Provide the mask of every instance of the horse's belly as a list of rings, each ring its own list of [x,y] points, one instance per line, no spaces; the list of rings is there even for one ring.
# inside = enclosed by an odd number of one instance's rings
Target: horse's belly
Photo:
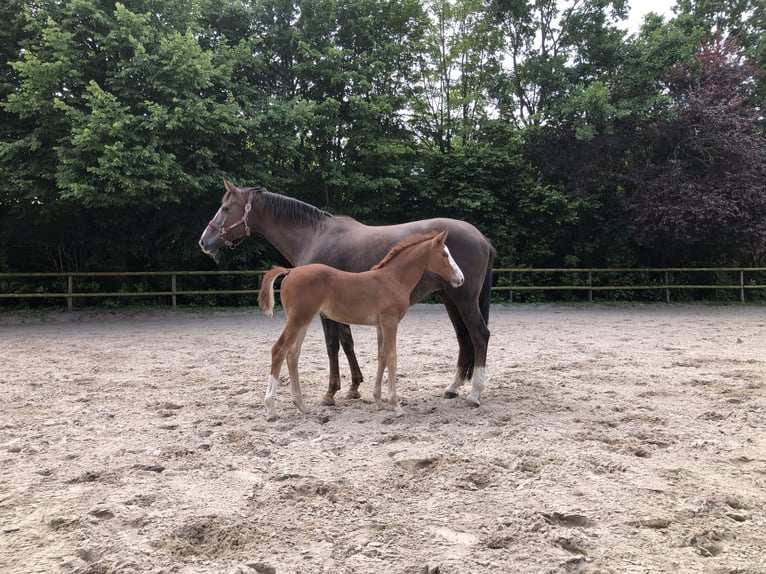
[[[378,321],[378,315],[376,310],[372,309],[360,311],[350,311],[341,304],[330,304],[322,307],[321,314],[337,322],[352,325],[376,325]]]

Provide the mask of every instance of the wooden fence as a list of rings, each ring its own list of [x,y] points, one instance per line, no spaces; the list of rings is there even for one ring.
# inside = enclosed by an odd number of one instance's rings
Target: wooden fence
[[[738,268],[569,268],[533,269],[519,268],[494,270],[496,277],[507,278],[505,284],[493,285],[493,291],[508,291],[508,301],[513,301],[513,293],[527,291],[587,291],[589,301],[593,301],[593,292],[620,291],[664,291],[666,304],[671,302],[671,293],[675,290],[739,290],[739,300],[744,303],[746,299],[746,290],[766,289],[764,274],[766,267],[743,267]],[[692,275],[701,273],[712,274],[723,274],[737,277],[736,282],[691,283],[673,281],[677,274]],[[532,275],[562,275],[576,275],[580,280],[571,283],[542,285],[519,281],[520,277]],[[609,277],[631,275],[649,277],[654,276],[654,280],[639,284],[617,284],[609,283]],[[599,284],[593,281],[596,276],[603,281],[605,277],[607,282]]]
[[[89,298],[105,298],[168,297],[174,310],[180,297],[231,295],[256,295],[263,271],[169,271],[165,272],[82,272],[60,273],[0,273],[0,300],[49,299],[65,299],[69,312],[74,308],[75,300]],[[588,301],[593,301],[593,293],[612,291],[664,291],[665,301],[669,304],[673,292],[680,290],[735,290],[739,292],[739,300],[745,303],[747,291],[766,289],[766,267],[742,268],[556,268],[544,269],[522,268],[494,268],[493,293],[507,295],[507,301],[514,302],[514,295],[532,291],[587,291]],[[250,282],[255,281],[256,287],[214,289],[198,289],[178,288],[178,280],[202,276],[251,277]],[[141,279],[139,286],[151,279],[165,283],[167,288],[145,290],[141,288],[112,290],[93,289],[93,284],[106,278]],[[674,278],[679,275],[688,276],[701,273],[726,275],[738,279],[721,282],[701,283],[678,282]],[[610,282],[611,277],[623,281],[632,274],[643,278],[644,283],[628,284]],[[19,291],[14,288],[14,281],[29,290],[29,283],[48,283],[33,291]],[[77,288],[85,279],[89,282],[90,290]]]

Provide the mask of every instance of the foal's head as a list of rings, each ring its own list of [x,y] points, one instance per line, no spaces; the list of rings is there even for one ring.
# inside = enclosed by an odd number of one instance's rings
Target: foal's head
[[[427,270],[439,275],[447,281],[453,287],[460,287],[464,281],[464,276],[461,269],[453,258],[446,244],[447,231],[446,229],[432,238],[429,245],[430,249],[430,256]]]
[[[428,254],[425,270],[439,275],[453,287],[458,287],[463,284],[464,278],[462,271],[452,257],[446,244],[447,230],[440,232],[433,231],[429,233],[412,237],[395,245],[381,261],[371,269],[379,269],[385,267],[394,259],[411,250],[420,249],[426,249]]]

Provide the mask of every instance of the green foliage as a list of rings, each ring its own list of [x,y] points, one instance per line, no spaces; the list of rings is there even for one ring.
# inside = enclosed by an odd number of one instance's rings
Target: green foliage
[[[697,56],[706,37],[737,37],[750,73],[745,112],[764,109],[764,5],[756,0],[679,1],[671,20],[649,15],[638,33],[628,36],[618,25],[628,9],[625,0],[427,0],[193,0],[67,0],[8,0],[0,8],[5,25],[0,33],[0,264],[7,269],[163,269],[214,265],[197,248],[196,239],[218,204],[224,176],[241,185],[258,184],[373,224],[444,215],[469,220],[493,239],[503,265],[633,265],[657,262],[668,254],[633,224],[625,198],[635,203],[637,182],[657,181],[658,158],[673,159],[667,150],[690,150],[709,141],[689,136],[690,146],[674,145],[677,134],[710,134],[686,112],[680,94],[689,94],[704,72]],[[681,180],[676,190],[702,181],[741,181],[752,162],[742,161],[732,178],[696,161],[693,170],[661,168]],[[261,240],[251,240],[222,260],[229,267],[257,267],[280,256]],[[711,191],[710,200],[727,213],[726,225],[734,228],[755,219],[733,208],[734,191],[725,197]],[[766,251],[758,233],[750,233],[742,259],[758,263]],[[732,241],[715,218],[705,232],[712,242]],[[734,125],[732,110],[712,99],[706,105],[722,114],[720,125]],[[757,175],[747,178],[747,194],[759,198],[764,185]],[[684,197],[662,192],[660,200],[670,211],[684,202]],[[681,259],[696,247],[676,243]],[[722,183],[718,189],[746,188]]]

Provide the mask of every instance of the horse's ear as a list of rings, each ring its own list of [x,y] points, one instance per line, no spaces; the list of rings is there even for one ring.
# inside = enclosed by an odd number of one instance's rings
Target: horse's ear
[[[229,192],[233,192],[237,191],[237,190],[236,186],[235,186],[225,178],[223,180],[225,189]]]

